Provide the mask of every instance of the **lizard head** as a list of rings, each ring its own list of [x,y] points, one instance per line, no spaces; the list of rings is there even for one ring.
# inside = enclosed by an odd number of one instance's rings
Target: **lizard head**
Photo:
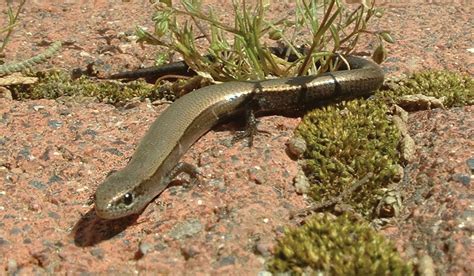
[[[101,185],[97,188],[95,195],[95,209],[96,213],[100,218],[107,219],[115,219],[139,213],[143,210],[144,206],[141,202],[145,202],[142,200],[143,194],[132,187],[140,187],[135,183],[137,178],[130,177],[130,175],[122,171],[117,171],[117,172],[110,174]]]

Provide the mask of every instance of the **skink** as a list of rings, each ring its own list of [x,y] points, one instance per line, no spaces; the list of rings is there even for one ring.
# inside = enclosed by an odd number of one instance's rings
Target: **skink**
[[[258,81],[235,81],[201,88],[178,99],[172,104],[157,118],[141,141],[128,164],[122,169],[108,176],[102,184],[97,188],[95,196],[95,209],[98,216],[105,219],[114,219],[140,213],[146,205],[162,192],[176,175],[186,169],[179,161],[192,144],[219,122],[243,114],[250,107],[256,115],[279,114],[287,114],[309,109],[329,100],[354,98],[369,95],[381,86],[384,76],[380,66],[370,61],[356,57],[347,57],[351,69],[322,74],[318,76],[305,76]]]

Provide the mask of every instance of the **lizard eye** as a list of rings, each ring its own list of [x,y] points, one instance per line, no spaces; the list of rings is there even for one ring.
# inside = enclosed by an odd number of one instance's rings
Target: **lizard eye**
[[[127,193],[123,196],[123,201],[125,205],[131,205],[133,201],[133,197],[132,193],[129,192]]]

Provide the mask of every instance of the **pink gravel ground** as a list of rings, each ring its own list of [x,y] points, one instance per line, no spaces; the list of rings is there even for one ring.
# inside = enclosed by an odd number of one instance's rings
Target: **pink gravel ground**
[[[297,172],[297,164],[285,153],[285,145],[300,119],[275,116],[262,118],[260,128],[270,131],[270,136],[257,136],[252,149],[243,144],[229,145],[233,130],[238,128],[231,124],[210,132],[197,142],[185,156],[185,160],[199,166],[205,177],[202,185],[192,187],[172,186],[149,205],[141,216],[124,221],[105,222],[97,219],[87,203],[98,185],[110,170],[123,167],[149,125],[166,106],[154,107],[145,101],[127,110],[96,102],[62,103],[53,100],[17,101],[1,98],[0,103],[0,273],[120,273],[157,272],[165,274],[255,274],[264,269],[264,262],[285,226],[289,226],[288,214],[307,205],[306,199],[294,192],[292,181]],[[472,215],[473,211],[472,174],[466,163],[474,158],[474,124],[472,107],[445,110],[422,111],[410,114],[409,130],[417,145],[417,159],[407,167],[407,188],[403,213],[412,215],[408,219],[386,228],[383,232],[396,243],[402,255],[412,259],[430,255],[439,274],[472,275]],[[31,1],[27,6],[6,53],[8,61],[25,59],[43,50],[42,43],[58,40],[67,42],[62,54],[50,62],[51,66],[64,69],[83,68],[91,61],[102,62],[107,71],[118,71],[152,63],[155,54],[151,47],[141,48],[133,42],[120,38],[120,33],[133,34],[135,24],[152,27],[152,12],[147,1]],[[383,66],[390,77],[423,69],[447,69],[473,74],[472,3],[468,1],[449,1],[449,5],[434,1],[385,1],[386,15],[374,25],[374,29],[390,29],[398,43],[388,46],[389,58]],[[275,17],[293,9],[292,1],[282,1],[275,9]],[[210,0],[205,3],[229,12],[231,4]]]

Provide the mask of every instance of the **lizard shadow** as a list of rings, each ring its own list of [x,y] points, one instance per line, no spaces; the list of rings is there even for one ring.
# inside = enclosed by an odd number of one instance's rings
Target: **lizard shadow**
[[[139,213],[116,219],[103,219],[97,216],[94,208],[93,208],[82,216],[72,229],[70,236],[73,237],[75,245],[79,247],[86,247],[93,246],[107,240],[113,239],[115,236],[119,236],[129,227],[136,224],[143,211]],[[189,181],[179,178],[178,179],[174,179],[169,183],[168,187],[181,186],[188,188],[192,186]]]
[[[135,215],[113,220],[107,220],[99,218],[95,213],[94,208],[85,213],[82,217],[74,226],[71,234],[74,239],[75,246],[86,247],[93,246],[103,241],[111,239],[124,231],[128,226],[135,224],[139,216],[140,215]]]

